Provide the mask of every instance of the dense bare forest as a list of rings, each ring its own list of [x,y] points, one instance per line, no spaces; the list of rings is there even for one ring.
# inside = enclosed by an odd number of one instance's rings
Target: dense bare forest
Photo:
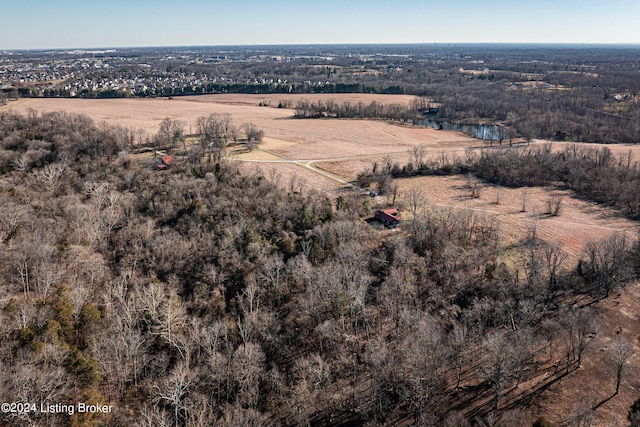
[[[638,276],[638,248],[626,235],[590,242],[578,266],[569,264],[560,246],[540,241],[533,228],[510,261],[503,258],[499,243],[499,226],[492,217],[432,206],[415,194],[411,208],[415,217],[396,234],[377,229],[361,221],[362,201],[348,193],[334,200],[274,175],[245,175],[216,152],[197,151],[180,157],[165,171],[154,167],[151,159],[131,154],[136,134],[126,129],[95,125],[87,118],[66,113],[0,114],[0,237],[2,241],[0,261],[0,402],[84,403],[113,405],[109,413],[2,413],[0,422],[9,425],[203,426],[208,425],[363,425],[408,424],[448,426],[486,425],[521,426],[535,422],[525,410],[531,402],[518,390],[528,379],[543,372],[547,381],[526,392],[533,395],[577,369],[597,329],[596,315],[589,305]],[[487,179],[510,183],[508,167],[514,160],[478,158],[478,171]],[[603,152],[575,153],[614,173],[631,173],[622,158],[617,164]],[[528,164],[528,155],[561,167],[575,157],[520,151],[512,155]],[[627,354],[622,352],[616,379],[619,386]]]

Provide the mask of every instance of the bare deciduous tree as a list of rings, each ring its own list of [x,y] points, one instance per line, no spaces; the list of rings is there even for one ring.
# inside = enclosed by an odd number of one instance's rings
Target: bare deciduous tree
[[[250,123],[242,123],[241,127],[245,134],[247,139],[247,142],[250,143],[253,141],[257,143],[261,142],[264,136],[264,131],[258,129],[255,124],[248,122]]]
[[[140,293],[138,297],[140,301],[144,321],[148,324],[151,329],[152,334],[158,335],[167,343],[177,350],[182,358],[188,363],[189,355],[189,349],[188,342],[184,334],[184,327],[186,323],[186,316],[184,305],[179,299],[177,295],[173,295],[164,288],[162,284],[153,283],[149,285]]]
[[[171,374],[162,381],[161,385],[156,385],[156,402],[164,401],[174,407],[174,421],[176,427],[180,425],[180,412],[186,409],[183,403],[185,397],[193,380],[191,372],[185,363],[181,363],[173,370]]]
[[[411,161],[414,165],[415,169],[418,169],[424,166],[424,161],[426,153],[426,146],[422,144],[421,145],[415,146],[412,150]]]
[[[233,140],[234,143],[238,143],[239,131],[238,127],[234,126],[233,124],[229,124],[227,134],[228,132],[229,137]]]
[[[590,241],[585,245],[584,254],[586,261],[581,261],[579,268],[581,274],[585,276],[586,281],[596,290],[601,291],[604,297],[608,297],[614,289],[626,282],[631,275],[630,264],[628,261],[631,254],[632,245],[630,240],[625,233],[615,233],[608,237],[595,241]]]
[[[185,123],[181,121],[168,118],[164,118],[160,123],[158,132],[155,138],[156,144],[165,147],[174,148],[180,144],[183,144],[183,147],[186,151]]]
[[[598,324],[594,311],[589,307],[578,310],[573,310],[564,313],[559,322],[562,327],[562,336],[565,345],[566,365],[567,372],[569,371],[571,364],[576,363],[576,369],[580,367],[584,353],[590,343],[597,332]]]
[[[55,193],[59,187],[60,181],[66,171],[66,165],[59,163],[47,164],[44,168],[37,170],[33,173],[36,183],[50,193]]]
[[[567,254],[563,252],[559,244],[555,243],[548,243],[543,246],[543,250],[546,263],[545,262],[548,278],[548,286],[550,294],[550,298],[554,296],[558,289],[558,275],[563,265],[567,258]]]
[[[612,350],[612,354],[613,362],[615,363],[616,379],[615,395],[618,395],[621,382],[622,378],[623,371],[625,364],[628,359],[633,353],[633,344],[628,339],[620,338],[613,341]]]
[[[550,195],[547,200],[547,213],[551,216],[559,216],[561,212],[562,207],[563,195]]]
[[[238,347],[233,355],[232,370],[231,370],[233,378],[237,391],[237,402],[244,406],[256,407],[258,401],[260,384],[264,375],[264,366],[265,356],[260,346],[249,342]]]
[[[504,332],[496,332],[488,335],[484,341],[483,346],[486,352],[486,359],[483,363],[481,369],[488,381],[490,381],[494,388],[493,403],[494,409],[498,409],[499,403],[507,377],[510,375],[510,366],[511,362],[509,358],[510,352],[508,351],[510,344],[506,335]]]
[[[417,186],[412,186],[406,193],[405,197],[412,215],[412,218],[414,222],[416,221],[419,213],[425,206],[425,196],[422,190]]]

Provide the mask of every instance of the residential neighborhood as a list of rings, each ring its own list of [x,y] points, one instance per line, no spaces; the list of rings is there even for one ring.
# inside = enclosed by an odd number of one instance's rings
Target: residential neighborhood
[[[390,63],[386,55],[365,53],[357,54],[301,50],[267,49],[263,47],[254,49],[241,48],[138,48],[95,50],[5,51],[0,51],[0,90],[6,93],[13,91],[24,97],[72,97],[95,98],[165,96],[228,92],[271,93],[310,92],[351,92],[354,88],[352,84],[342,87],[344,79],[336,77],[352,78],[370,74],[401,72],[403,68]],[[306,72],[274,72],[273,67],[294,64],[303,66]],[[398,55],[392,55],[391,59],[399,60]],[[290,79],[284,78],[289,73]]]

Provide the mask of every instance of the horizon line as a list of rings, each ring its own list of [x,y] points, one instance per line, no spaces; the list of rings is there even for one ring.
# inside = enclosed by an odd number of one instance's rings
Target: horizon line
[[[16,52],[65,51],[82,50],[80,51],[101,50],[151,49],[186,48],[206,48],[231,47],[235,48],[276,47],[280,48],[291,47],[327,47],[331,46],[342,47],[348,47],[365,46],[369,47],[380,46],[473,46],[514,46],[533,47],[537,46],[554,47],[640,47],[640,42],[635,43],[629,42],[536,42],[390,42],[369,42],[365,43],[282,43],[260,44],[230,44],[156,45],[122,46],[65,47],[53,47],[45,48],[41,47],[33,48],[0,48],[0,52]]]

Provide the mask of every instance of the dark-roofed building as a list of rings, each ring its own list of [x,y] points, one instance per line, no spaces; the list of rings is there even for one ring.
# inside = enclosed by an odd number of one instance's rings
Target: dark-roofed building
[[[385,210],[379,210],[375,212],[375,218],[389,228],[393,228],[397,227],[400,223],[400,217],[397,208],[390,208]]]

